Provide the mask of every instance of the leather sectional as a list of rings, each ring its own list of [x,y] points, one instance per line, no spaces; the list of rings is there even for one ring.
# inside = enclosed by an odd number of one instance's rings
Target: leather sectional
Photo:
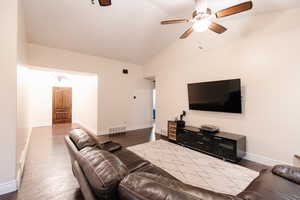
[[[77,179],[83,195],[86,200],[300,200],[300,169],[289,166],[276,166],[272,169],[267,169],[260,172],[260,176],[253,181],[243,192],[236,196],[218,193],[189,185],[182,182],[174,177],[164,170],[154,165],[128,150],[115,143],[110,142],[104,143],[98,143],[87,133],[79,129],[71,131],[70,135],[65,137],[65,141],[70,154],[73,173]]]

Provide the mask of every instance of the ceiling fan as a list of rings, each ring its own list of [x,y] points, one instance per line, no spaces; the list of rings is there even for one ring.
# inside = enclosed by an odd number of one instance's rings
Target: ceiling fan
[[[110,6],[112,4],[111,1],[112,0],[98,0],[101,7],[102,6]],[[95,0],[91,0],[93,5],[94,3],[95,5]]]
[[[231,7],[226,9],[221,10],[215,13],[213,13],[211,9],[207,7],[207,0],[195,0],[196,4],[196,9],[193,13],[192,15],[192,19],[182,19],[172,20],[162,21],[161,24],[164,25],[172,24],[185,23],[194,23],[192,24],[194,25],[181,35],[180,39],[184,39],[188,37],[193,31],[200,32],[206,31],[208,29],[217,33],[220,34],[224,33],[227,29],[221,25],[210,21],[213,17],[220,18],[236,14],[252,9],[253,5],[252,1],[245,2]]]

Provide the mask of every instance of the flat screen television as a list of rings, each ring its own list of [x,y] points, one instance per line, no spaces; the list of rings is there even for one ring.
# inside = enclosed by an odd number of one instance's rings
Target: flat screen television
[[[196,83],[188,84],[188,88],[189,106],[190,110],[195,110],[210,111],[219,112],[238,113],[242,113],[241,90],[241,79],[233,79],[231,80],[227,80],[208,82]]]

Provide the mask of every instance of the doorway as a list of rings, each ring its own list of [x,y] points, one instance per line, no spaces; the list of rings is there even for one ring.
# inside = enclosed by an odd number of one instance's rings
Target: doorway
[[[72,123],[72,88],[66,87],[53,87],[53,107],[52,120],[53,124],[70,123]]]
[[[154,89],[152,91],[152,112],[153,110],[152,117],[154,123],[156,119],[156,96],[155,81],[154,84]]]

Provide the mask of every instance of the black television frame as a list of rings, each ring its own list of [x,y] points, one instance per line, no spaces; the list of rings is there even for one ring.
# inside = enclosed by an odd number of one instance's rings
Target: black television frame
[[[230,79],[226,80],[213,81],[194,83],[190,83],[187,85],[188,89],[188,97],[189,109],[192,110],[204,111],[215,112],[232,113],[237,114],[241,114],[243,113],[242,104],[242,99],[241,88],[242,90],[241,83],[241,79]],[[190,86],[193,85],[199,85],[203,84],[204,85],[217,83],[226,82],[230,82],[234,81],[238,82],[238,89],[234,95],[236,95],[232,98],[236,98],[233,100],[237,101],[238,99],[238,102],[239,103],[235,102],[236,105],[234,105],[235,109],[228,110],[228,106],[227,109],[224,105],[222,109],[218,108],[217,108],[216,104],[214,107],[212,104],[204,106],[202,105],[192,105],[190,100],[191,96]],[[210,105],[210,109],[209,107]]]

